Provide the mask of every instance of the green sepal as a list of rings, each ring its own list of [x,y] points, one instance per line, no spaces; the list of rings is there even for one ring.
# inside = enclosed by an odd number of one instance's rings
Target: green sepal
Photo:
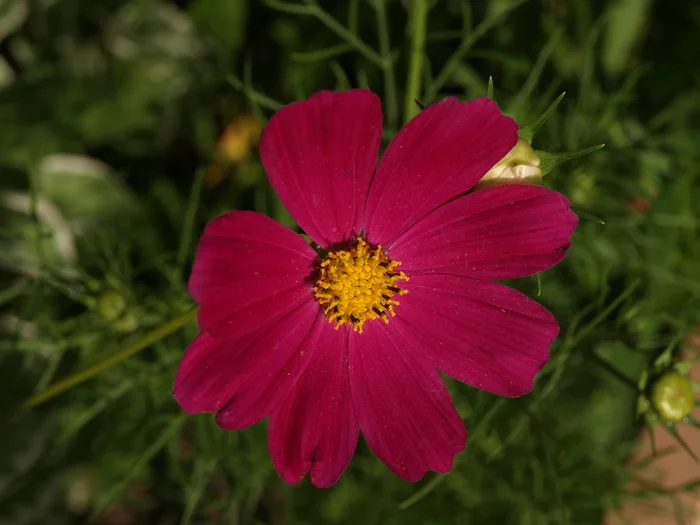
[[[565,152],[551,153],[539,150],[535,150],[541,161],[542,176],[546,175],[556,167],[563,163],[576,158],[581,157],[596,151],[604,147],[606,144],[599,144],[573,152]]]
[[[683,375],[687,375],[690,373],[690,369],[700,360],[700,356],[695,356],[695,357],[678,362],[673,365],[673,368],[679,373]]]
[[[604,220],[585,211],[579,209],[575,207],[571,207],[572,211],[578,216],[583,219],[589,220],[602,225],[606,225]]]
[[[518,133],[521,138],[526,140],[530,145],[536,133],[539,129],[550,117],[556,109],[564,97],[567,92],[563,92],[537,119],[520,129]]]
[[[643,416],[647,414],[651,408],[651,403],[647,397],[643,393],[637,397],[637,416],[639,417]]]
[[[675,439],[681,446],[695,461],[695,462],[700,463],[700,459],[693,451],[689,446],[685,440],[681,437],[674,425],[664,425],[664,427]]]
[[[643,392],[646,388],[648,383],[649,378],[649,374],[647,370],[643,370],[640,376],[638,383],[638,389]]]
[[[489,76],[488,84],[487,89],[487,93],[486,95],[488,99],[494,100],[494,90],[493,77]]]

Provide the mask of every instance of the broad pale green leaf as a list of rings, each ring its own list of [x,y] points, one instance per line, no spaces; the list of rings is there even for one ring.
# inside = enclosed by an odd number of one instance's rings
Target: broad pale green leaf
[[[14,32],[22,26],[26,20],[29,14],[29,0],[0,0],[0,39],[3,39]]]
[[[39,164],[37,170],[37,184],[41,195],[58,206],[62,213],[68,220],[81,222],[86,221],[91,222],[116,216],[127,214],[135,208],[134,198],[115,173],[105,164],[95,159],[78,155],[55,154],[45,157]]]

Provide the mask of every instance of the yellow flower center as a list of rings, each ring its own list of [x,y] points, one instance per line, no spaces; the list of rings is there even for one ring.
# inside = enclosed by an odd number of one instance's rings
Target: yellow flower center
[[[325,306],[325,315],[329,322],[335,323],[336,330],[345,323],[352,323],[353,330],[362,333],[364,324],[367,320],[380,318],[389,323],[389,315],[395,316],[394,306],[400,304],[394,297],[407,294],[408,290],[398,288],[397,281],[409,279],[404,273],[394,271],[402,262],[390,260],[379,246],[373,248],[360,237],[352,248],[328,253],[320,265],[320,274],[314,289],[315,294],[320,304]]]

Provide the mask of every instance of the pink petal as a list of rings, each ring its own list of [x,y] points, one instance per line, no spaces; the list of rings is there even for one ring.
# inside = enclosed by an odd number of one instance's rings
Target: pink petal
[[[507,185],[487,189],[464,196],[436,210],[417,223],[391,246],[390,257],[402,261],[401,270],[411,277],[418,274],[441,273],[460,275],[485,280],[493,280],[522,277],[542,271],[558,263],[566,254],[572,233],[578,222],[577,216],[570,210],[568,202],[564,196],[540,186],[522,185]]]
[[[268,437],[270,451],[274,465],[282,478],[289,483],[298,483],[309,471],[312,483],[318,487],[327,487],[335,483],[347,466],[354,452],[359,434],[359,430],[350,395],[347,354],[347,341],[350,330],[345,327],[337,331],[325,320],[316,326],[307,346],[306,365],[293,390],[271,416]]]
[[[388,247],[397,237],[430,212],[472,188],[482,176],[508,153],[517,142],[517,125],[513,120],[502,115],[494,102],[486,98],[481,98],[464,103],[453,97],[426,108],[403,128],[389,145],[381,160],[377,173],[370,189],[365,216],[365,231],[370,242]]]
[[[308,362],[309,349],[315,347],[320,326],[327,323],[316,302],[302,309],[303,313],[301,318],[294,314],[284,322],[274,326],[263,335],[263,343],[247,348],[248,354],[245,360],[240,361],[239,385],[226,405],[218,412],[216,420],[218,425],[226,429],[240,429],[253,424],[271,413],[282,403],[301,376]]]
[[[254,212],[240,211],[225,214],[211,222],[206,228],[197,248],[195,261],[189,283],[190,293],[200,305],[198,320],[201,329],[220,339],[235,340],[269,323],[313,298],[312,285],[312,276],[317,255],[302,237],[266,216]]]
[[[558,324],[549,311],[523,294],[504,285],[449,275],[412,276],[405,287],[410,291],[396,308],[397,316],[390,321],[397,324],[409,343],[415,346],[422,345],[426,355],[436,367],[451,377],[478,388],[504,396],[515,397],[531,391],[536,373],[547,363],[549,346],[558,333]]]
[[[174,395],[184,410],[191,413],[220,411],[224,406],[224,411],[232,404],[232,399],[240,404],[245,402],[247,410],[245,417],[236,421],[237,428],[250,425],[269,414],[271,409],[266,400],[258,401],[262,391],[276,392],[279,387],[280,370],[284,369],[306,339],[309,331],[320,315],[320,308],[316,302],[311,301],[283,316],[274,323],[234,342],[218,340],[205,333],[201,333],[188,348],[179,367],[175,380]]]
[[[392,319],[388,325],[375,321],[366,323],[362,334],[352,334],[349,347],[350,387],[356,414],[366,441],[374,452],[394,473],[410,481],[418,481],[429,469],[443,473],[451,470],[454,456],[465,448],[466,432],[462,421],[452,403],[450,396],[441,379],[423,355],[426,350],[421,341],[421,346],[411,346]]]
[[[372,176],[375,171],[381,139],[382,125],[381,101],[371,91],[356,89],[345,92],[322,91],[303,101],[296,102],[284,107],[273,116],[263,133],[260,145],[260,153],[270,181],[282,202],[303,230],[320,245],[327,248],[355,238],[361,232],[365,201]]]
[[[229,343],[222,343],[202,331],[189,345],[178,368],[175,380],[173,394],[183,410],[191,414],[203,412],[215,412],[228,401],[233,385],[229,385],[228,376],[223,373],[221,365],[227,361],[229,355],[235,354],[235,348]]]

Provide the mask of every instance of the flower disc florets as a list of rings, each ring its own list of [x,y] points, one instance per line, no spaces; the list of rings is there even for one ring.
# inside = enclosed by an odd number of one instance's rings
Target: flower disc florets
[[[351,323],[354,331],[362,333],[364,324],[367,320],[381,318],[388,323],[389,315],[395,316],[394,306],[400,304],[394,297],[400,295],[405,295],[408,291],[397,286],[397,282],[409,279],[404,273],[394,271],[401,262],[390,260],[380,246],[373,248],[359,237],[356,244],[349,249],[330,252],[321,262],[318,280],[314,288],[315,295],[321,304],[325,306],[324,312],[327,319],[335,324],[337,329],[345,323]]]

